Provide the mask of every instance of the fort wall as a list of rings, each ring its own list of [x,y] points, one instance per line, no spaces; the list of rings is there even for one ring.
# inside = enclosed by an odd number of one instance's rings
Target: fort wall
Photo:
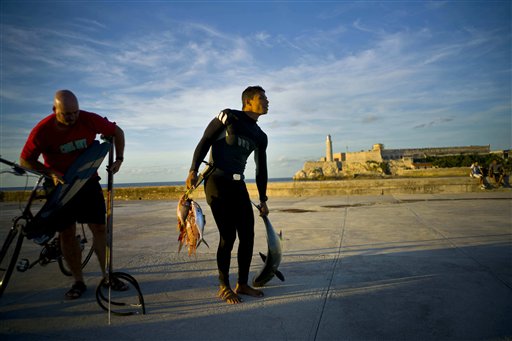
[[[346,153],[345,155],[345,159],[344,161],[348,163],[365,163],[369,161],[382,162],[383,160],[380,150],[371,150],[373,151],[360,152],[356,152]]]
[[[382,157],[385,160],[394,160],[403,158],[407,157],[414,158],[423,158],[429,156],[445,156],[449,155],[472,154],[486,154],[490,153],[490,146],[489,145],[485,146],[472,146],[450,147],[428,148],[418,148],[396,149],[381,149]]]
[[[326,142],[326,156],[321,158],[320,161],[309,161],[305,163],[303,169],[297,172],[293,178],[297,180],[325,179],[330,178],[341,178],[345,176],[353,176],[369,174],[398,174],[401,170],[422,168],[427,169],[432,167],[431,163],[423,162],[418,163],[417,159],[423,159],[429,156],[442,156],[466,154],[490,154],[490,145],[482,146],[467,146],[420,148],[390,149],[385,149],[384,145],[379,143],[373,145],[371,150],[357,152],[333,153],[331,136],[328,134]]]

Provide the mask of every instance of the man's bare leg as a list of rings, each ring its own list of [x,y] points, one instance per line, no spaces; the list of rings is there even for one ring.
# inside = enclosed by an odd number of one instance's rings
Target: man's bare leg
[[[264,294],[261,290],[255,289],[251,287],[247,284],[242,284],[238,283],[234,291],[236,294],[249,295],[247,296],[258,297],[262,297],[265,295]]]
[[[76,234],[76,224],[74,224],[66,229],[60,232],[60,243],[62,254],[65,260],[68,265],[73,277],[76,282],[83,282],[83,276],[81,266],[81,251],[80,246],[75,236]]]
[[[70,227],[59,233],[60,237],[61,251],[64,258],[69,267],[70,270],[75,281],[70,290],[66,291],[65,298],[68,299],[79,299],[86,290],[86,286],[84,283],[81,262],[81,251],[79,243],[76,237],[76,224],[72,224]]]
[[[106,263],[106,228],[105,224],[89,224],[89,227],[93,235],[93,245],[95,253],[100,264],[100,266],[103,276],[107,275],[105,274]]]
[[[503,186],[504,182],[504,174],[501,174],[499,177],[498,186]]]

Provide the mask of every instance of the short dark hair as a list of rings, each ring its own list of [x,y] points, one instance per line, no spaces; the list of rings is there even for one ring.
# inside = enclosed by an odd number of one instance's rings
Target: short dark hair
[[[265,90],[260,86],[249,86],[243,91],[242,96],[242,105],[245,105],[245,102],[250,99],[252,99],[255,95],[263,92],[264,94]]]

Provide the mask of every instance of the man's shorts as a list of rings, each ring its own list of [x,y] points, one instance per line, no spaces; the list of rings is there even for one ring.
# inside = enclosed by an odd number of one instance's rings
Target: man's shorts
[[[38,238],[42,240],[36,243],[45,243],[40,237],[45,236],[49,238],[53,237],[57,231],[60,232],[68,228],[76,222],[81,223],[105,224],[106,207],[102,189],[99,183],[99,177],[96,176],[90,179],[70,201],[64,206],[51,214],[49,217],[43,218],[38,214],[30,221],[24,229],[24,231],[28,239]]]
[[[86,183],[74,197],[51,218],[52,224],[57,231],[63,231],[75,222],[82,223],[105,224],[105,220],[106,210],[105,201],[102,189],[99,183],[99,177],[93,177]]]

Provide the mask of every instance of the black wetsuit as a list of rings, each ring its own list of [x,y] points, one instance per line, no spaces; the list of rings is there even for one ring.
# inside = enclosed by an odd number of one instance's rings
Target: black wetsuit
[[[267,201],[266,190],[268,177],[266,159],[267,137],[254,120],[242,111],[226,109],[210,122],[194,153],[191,170],[197,171],[203,159],[210,149],[210,161],[216,169],[205,181],[205,192],[207,201],[210,206],[220,234],[220,241],[217,252],[220,285],[229,285],[229,273],[231,253],[237,234],[239,239],[238,258],[239,272],[237,281],[241,284],[247,284],[253,250],[254,238],[254,216],[248,192],[243,177],[247,159],[253,151],[256,165],[256,180],[260,201]]]

